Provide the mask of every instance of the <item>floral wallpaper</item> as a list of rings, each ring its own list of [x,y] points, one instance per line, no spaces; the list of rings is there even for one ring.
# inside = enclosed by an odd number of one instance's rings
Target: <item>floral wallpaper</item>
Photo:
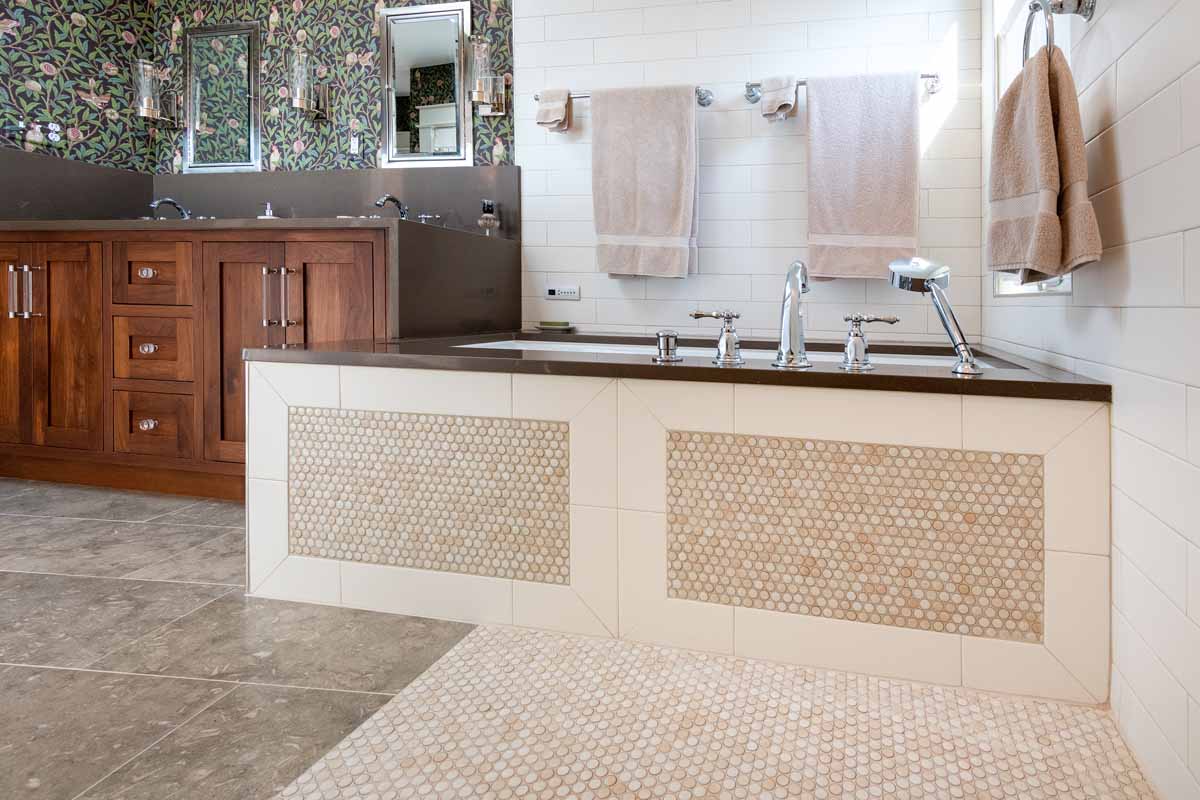
[[[0,145],[38,151],[106,166],[143,171],[154,169],[149,130],[134,116],[130,64],[149,37],[149,14],[144,0],[5,0],[0,7]]]
[[[153,58],[181,85],[183,77],[183,33],[189,27],[259,20],[265,32],[262,54],[263,169],[276,170],[375,168],[380,131],[380,91],[377,13],[384,7],[428,4],[423,0],[7,0],[0,8],[0,45],[7,53],[0,67],[0,144],[37,149],[98,164],[152,172],[180,171],[182,164],[182,131],[150,128],[132,114],[132,94],[128,64],[138,56]],[[310,45],[332,90],[334,110],[331,122],[313,121],[287,103],[286,49],[296,42]],[[512,0],[473,0],[473,29],[493,42],[494,61],[512,82]],[[513,120],[511,111],[505,116],[474,119],[477,165],[512,164]],[[60,142],[52,143],[45,125],[28,141],[31,122],[61,122]],[[358,154],[351,154],[351,136],[358,137]]]

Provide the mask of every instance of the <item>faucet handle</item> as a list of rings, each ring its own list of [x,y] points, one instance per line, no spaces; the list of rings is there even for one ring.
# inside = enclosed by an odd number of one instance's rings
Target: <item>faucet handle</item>
[[[722,320],[729,324],[735,319],[740,319],[741,313],[730,310],[716,311],[701,311],[697,310],[689,313],[692,319],[712,318]]]
[[[854,326],[860,326],[867,323],[881,322],[894,325],[900,321],[900,318],[895,316],[879,316],[867,314],[867,315],[856,313],[844,316],[844,321]]]

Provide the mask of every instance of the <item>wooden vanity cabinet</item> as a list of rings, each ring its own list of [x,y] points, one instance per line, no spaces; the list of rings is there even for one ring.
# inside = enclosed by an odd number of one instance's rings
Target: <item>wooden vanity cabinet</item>
[[[0,475],[81,482],[125,488],[151,487],[178,493],[240,498],[243,488],[246,429],[243,348],[385,337],[385,254],[388,244],[386,229],[268,229],[231,227],[227,229],[185,230],[62,231],[0,234]]]
[[[98,451],[103,445],[102,319],[102,245],[95,242],[34,242],[26,244],[0,243],[0,261],[4,269],[4,320],[0,332],[0,371],[5,389],[0,404],[0,442]]]

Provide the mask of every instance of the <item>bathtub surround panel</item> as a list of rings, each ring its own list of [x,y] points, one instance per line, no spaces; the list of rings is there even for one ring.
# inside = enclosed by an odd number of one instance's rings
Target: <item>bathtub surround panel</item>
[[[352,791],[357,797],[415,797],[438,796],[486,796],[524,788],[544,797],[883,797],[907,800],[956,797],[1098,797],[1152,800],[1154,793],[1105,710],[1016,700],[974,692],[621,642],[494,627],[479,628],[279,794],[280,800],[327,800]]]
[[[1193,347],[1178,352],[1160,347],[1164,332],[1193,342],[1200,327],[1200,98],[1200,53],[1194,39],[1200,23],[1200,1],[1103,0],[1089,25],[1077,20],[1057,28],[1073,41],[1071,55],[1085,131],[1090,177],[1089,193],[1097,212],[1106,251],[1101,261],[1073,273],[1074,297],[991,297],[985,286],[984,341],[1113,383],[1111,475],[1095,458],[1078,452],[1071,458],[1092,463],[1095,479],[1114,486],[1112,614],[1118,621],[1112,672],[1114,714],[1124,735],[1164,800],[1194,800],[1200,792],[1200,592],[1186,592],[1187,579],[1200,587],[1200,449],[1187,443],[1200,441],[1200,364]],[[1048,523],[1058,513],[1048,500]],[[1059,497],[1048,481],[1049,498]]]
[[[569,463],[568,424],[550,421],[302,408],[289,409],[289,553],[296,555],[565,585],[570,582]]]
[[[812,394],[835,407],[851,404],[869,418],[881,417],[931,396],[869,391],[757,386],[742,384],[453,370],[269,363],[248,362],[250,400],[263,391],[279,397],[273,413],[283,419],[323,403],[322,419],[335,419],[348,454],[379,445],[397,450],[377,472],[389,480],[411,471],[394,436],[384,436],[372,421],[413,417],[485,418],[493,424],[533,419],[566,426],[569,457],[569,583],[479,574],[298,553],[296,453],[303,446],[295,429],[260,419],[249,430],[251,464],[259,447],[275,451],[261,463],[287,463],[287,475],[252,476],[249,487],[250,594],[489,624],[510,624],[1060,699],[1092,704],[1107,700],[1108,609],[1107,556],[1092,553],[1108,531],[1042,531],[1042,524],[1098,525],[1109,497],[1057,453],[1108,453],[1103,425],[1086,424],[1106,407],[1072,401],[1025,437],[1030,456],[989,451],[975,468],[963,441],[1000,437],[1022,425],[1019,402],[988,417],[964,413],[972,397],[937,395],[938,420],[910,419],[913,442],[877,443],[847,435],[842,421],[818,415],[802,438],[874,455],[879,464],[842,464],[843,476],[798,502],[775,474],[803,479],[803,466],[767,453],[743,485],[717,458],[698,459],[686,470],[717,507],[670,509],[671,432],[729,442],[781,439],[794,433],[761,429],[773,407],[803,407]],[[819,529],[830,544],[829,575],[815,576],[808,561],[789,565],[785,544],[775,540],[775,560],[740,559],[734,538],[754,535],[758,518],[785,517],[788,525],[804,525],[793,506],[840,502],[852,518],[891,489],[866,473],[871,468],[911,471],[907,524],[841,530]],[[855,602],[866,603],[884,577],[899,618],[872,622],[869,610],[850,605],[845,616],[819,616],[785,609],[823,581],[841,580],[846,601],[861,569],[870,571]],[[357,498],[317,531],[322,538],[386,511],[386,492],[375,501],[359,482],[330,475],[309,485],[319,494]],[[700,534],[700,549],[714,544],[736,554],[722,561],[716,547],[694,563],[681,561],[671,527],[704,514],[721,535]],[[1039,479],[1086,512],[1041,519]],[[901,465],[904,449],[931,453],[928,464]],[[983,672],[978,669],[976,644],[998,645]],[[930,622],[930,629],[897,625],[903,615]],[[701,585],[709,599],[689,599],[678,590]],[[953,599],[961,601],[945,619],[916,616],[941,611]],[[901,575],[925,559],[931,566],[925,575]],[[716,469],[726,469],[728,489],[714,488]],[[1043,539],[1081,552],[1044,550]],[[404,525],[368,523],[389,534]],[[924,444],[934,430],[942,432],[937,445]],[[929,540],[911,535],[929,524]],[[460,500],[464,514],[477,502]],[[1005,475],[1018,482],[1003,490]]]
[[[671,430],[667,437],[668,596],[695,601],[979,637],[1041,643],[1043,630],[1043,473],[1042,456],[729,434],[705,434]]]

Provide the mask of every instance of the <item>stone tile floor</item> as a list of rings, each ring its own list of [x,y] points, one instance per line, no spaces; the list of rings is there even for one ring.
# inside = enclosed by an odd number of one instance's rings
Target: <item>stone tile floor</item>
[[[0,798],[7,800],[256,800],[268,798],[552,797],[1042,798],[1153,798],[1153,793],[1105,711],[613,641],[421,619],[243,597],[243,514],[237,504],[0,479]]]
[[[468,625],[244,597],[244,514],[240,504],[0,478],[0,798],[7,800],[116,800],[257,800],[274,796],[472,630]]]

